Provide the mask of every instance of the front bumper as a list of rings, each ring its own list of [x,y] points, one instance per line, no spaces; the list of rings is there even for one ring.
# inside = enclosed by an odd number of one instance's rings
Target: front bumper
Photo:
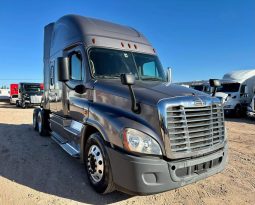
[[[233,115],[235,113],[235,109],[228,109],[224,108],[224,114],[227,115]]]
[[[255,112],[249,111],[246,112],[246,113],[248,117],[250,117],[255,118]]]
[[[18,99],[19,98],[10,98],[10,103],[12,104],[16,104],[16,103]]]
[[[110,160],[113,177],[113,180],[118,190],[128,193],[128,194],[143,195],[158,193],[178,188],[205,178],[220,172],[225,168],[227,161],[227,153],[228,151],[227,144],[226,142],[224,148],[208,155],[196,158],[190,159],[175,160],[167,161],[163,159],[156,158],[138,157],[122,153],[110,148],[107,149]]]

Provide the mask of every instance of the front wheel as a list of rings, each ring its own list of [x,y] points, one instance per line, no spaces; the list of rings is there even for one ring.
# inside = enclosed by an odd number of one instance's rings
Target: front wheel
[[[27,108],[27,104],[24,102],[22,102],[21,106],[24,110],[25,109]]]
[[[234,108],[234,113],[236,117],[241,117],[242,115],[242,110],[240,105],[236,105],[235,110]]]
[[[20,107],[19,102],[20,101],[16,101],[16,107]]]
[[[113,181],[111,168],[109,158],[107,154],[103,140],[100,134],[98,133],[93,133],[88,139],[86,144],[85,151],[85,164],[88,177],[90,183],[96,192],[105,194],[114,191],[114,185]]]

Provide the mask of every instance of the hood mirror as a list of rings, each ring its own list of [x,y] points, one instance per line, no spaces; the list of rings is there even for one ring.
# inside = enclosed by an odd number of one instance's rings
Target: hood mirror
[[[215,95],[217,91],[217,88],[221,86],[221,82],[217,79],[210,79],[209,82],[210,85],[213,89],[212,96],[216,96]]]
[[[135,76],[132,74],[121,74],[120,76],[121,82],[123,85],[127,85],[129,89],[131,100],[132,105],[131,106],[131,110],[135,113],[139,114],[141,111],[140,106],[136,101],[136,99],[132,86],[133,85],[135,84]]]
[[[135,81],[135,76],[132,74],[122,74],[120,75],[121,81],[121,83],[124,85],[134,85]]]

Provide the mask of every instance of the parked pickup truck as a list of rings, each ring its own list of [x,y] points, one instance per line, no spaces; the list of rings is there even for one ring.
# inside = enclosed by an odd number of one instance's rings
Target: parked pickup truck
[[[162,67],[153,47],[140,32],[132,28],[100,20],[74,15],[67,15],[57,21],[46,26],[44,36],[44,94],[42,106],[34,110],[33,119],[34,129],[39,131],[40,135],[49,135],[71,156],[79,158],[84,163],[88,178],[92,187],[99,193],[108,193],[116,189],[127,193],[140,195],[158,193],[177,188],[197,181],[222,171],[226,165],[227,153],[227,139],[225,130],[223,108],[219,99],[198,91],[169,83],[169,78]]]

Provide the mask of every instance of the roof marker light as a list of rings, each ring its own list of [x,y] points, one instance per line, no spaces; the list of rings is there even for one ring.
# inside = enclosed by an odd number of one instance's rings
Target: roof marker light
[[[95,38],[92,38],[92,43],[95,44]]]
[[[121,41],[121,46],[124,47],[124,43],[122,42]]]
[[[137,49],[137,45],[135,44],[134,43],[134,48]]]
[[[131,48],[131,46],[128,42],[128,47]]]

